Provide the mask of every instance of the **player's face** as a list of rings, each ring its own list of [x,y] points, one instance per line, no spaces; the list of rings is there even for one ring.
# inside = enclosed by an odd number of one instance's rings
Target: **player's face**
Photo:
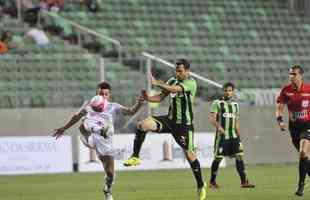
[[[111,97],[111,91],[108,89],[103,89],[99,88],[97,91],[97,94],[103,96],[104,97],[109,101]]]
[[[234,91],[232,87],[228,87],[224,88],[224,97],[227,98],[232,98],[234,94]]]
[[[302,82],[302,75],[299,70],[300,69],[290,69],[289,74],[289,79],[292,84],[298,84]]]
[[[182,63],[181,65],[177,65],[176,70],[176,78],[179,80],[184,80],[188,77],[189,73],[189,69],[186,70],[184,65]]]

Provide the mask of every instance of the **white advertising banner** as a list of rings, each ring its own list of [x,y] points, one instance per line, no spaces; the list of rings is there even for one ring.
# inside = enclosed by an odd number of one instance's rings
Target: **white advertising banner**
[[[71,136],[65,136],[58,140],[57,141],[53,138],[49,136],[40,136],[38,137],[0,137],[0,175],[21,174],[46,173],[71,172],[73,171],[72,151]]]
[[[161,169],[165,169],[188,168],[189,166],[183,154],[182,150],[175,141],[171,134],[147,134],[146,138],[142,147],[140,155],[142,162],[139,166],[131,167],[124,167],[122,162],[131,156],[132,152],[134,138],[134,134],[114,135],[115,162],[117,170],[138,170]],[[213,159],[213,155],[214,133],[195,133],[195,146],[198,158],[202,167],[210,167]],[[79,145],[79,171],[103,171],[102,165],[98,159],[95,150],[91,150],[86,147],[80,142]],[[221,163],[221,167],[225,166],[225,159]]]

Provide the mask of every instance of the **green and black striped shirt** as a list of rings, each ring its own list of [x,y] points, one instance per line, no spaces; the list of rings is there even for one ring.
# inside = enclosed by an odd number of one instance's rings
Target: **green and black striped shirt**
[[[225,132],[225,139],[229,139],[236,138],[238,137],[236,133],[236,122],[239,118],[239,107],[238,103],[233,100],[225,100],[219,99],[213,101],[211,107],[211,113],[216,113],[217,115],[217,122],[224,128]]]
[[[187,80],[180,81],[173,77],[174,78],[170,78],[167,82],[168,85],[177,85],[181,86],[183,90],[182,92],[174,93],[170,93],[170,98],[169,115],[168,113],[169,118],[176,122],[177,124],[181,124],[192,125],[193,123],[193,101],[196,94],[197,86],[196,80],[195,80],[191,78],[185,79]]]

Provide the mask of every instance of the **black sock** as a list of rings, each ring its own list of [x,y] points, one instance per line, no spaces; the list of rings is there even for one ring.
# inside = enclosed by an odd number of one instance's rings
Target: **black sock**
[[[306,158],[300,158],[299,163],[299,184],[303,184],[305,182],[306,174],[307,174],[309,170],[308,169],[308,159]]]
[[[307,174],[310,178],[310,161],[308,157],[305,162],[306,164],[305,163],[306,172],[306,176]]]
[[[221,161],[222,160],[216,159],[214,160],[213,160],[211,168],[211,175],[210,182],[213,183],[215,182],[219,166],[219,165]]]
[[[307,160],[307,173],[310,178],[310,160],[308,158]]]
[[[143,131],[138,129],[135,134],[134,145],[133,149],[133,153],[132,156],[137,157],[139,157],[139,154],[143,143],[145,139],[146,134],[147,133]]]
[[[194,160],[196,161],[190,162],[190,165],[192,169],[192,171],[195,177],[197,183],[197,187],[200,188],[202,188],[204,183],[203,182],[202,177],[200,164],[198,160],[199,159]]]
[[[236,168],[240,177],[241,183],[247,182],[246,181],[246,176],[244,164],[243,160],[237,160],[236,158]]]

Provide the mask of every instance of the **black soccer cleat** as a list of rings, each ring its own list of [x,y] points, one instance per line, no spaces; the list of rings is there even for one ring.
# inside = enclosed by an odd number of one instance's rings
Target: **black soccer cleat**
[[[298,186],[297,191],[296,190],[295,195],[299,196],[303,196],[304,190],[304,183],[300,183]]]

